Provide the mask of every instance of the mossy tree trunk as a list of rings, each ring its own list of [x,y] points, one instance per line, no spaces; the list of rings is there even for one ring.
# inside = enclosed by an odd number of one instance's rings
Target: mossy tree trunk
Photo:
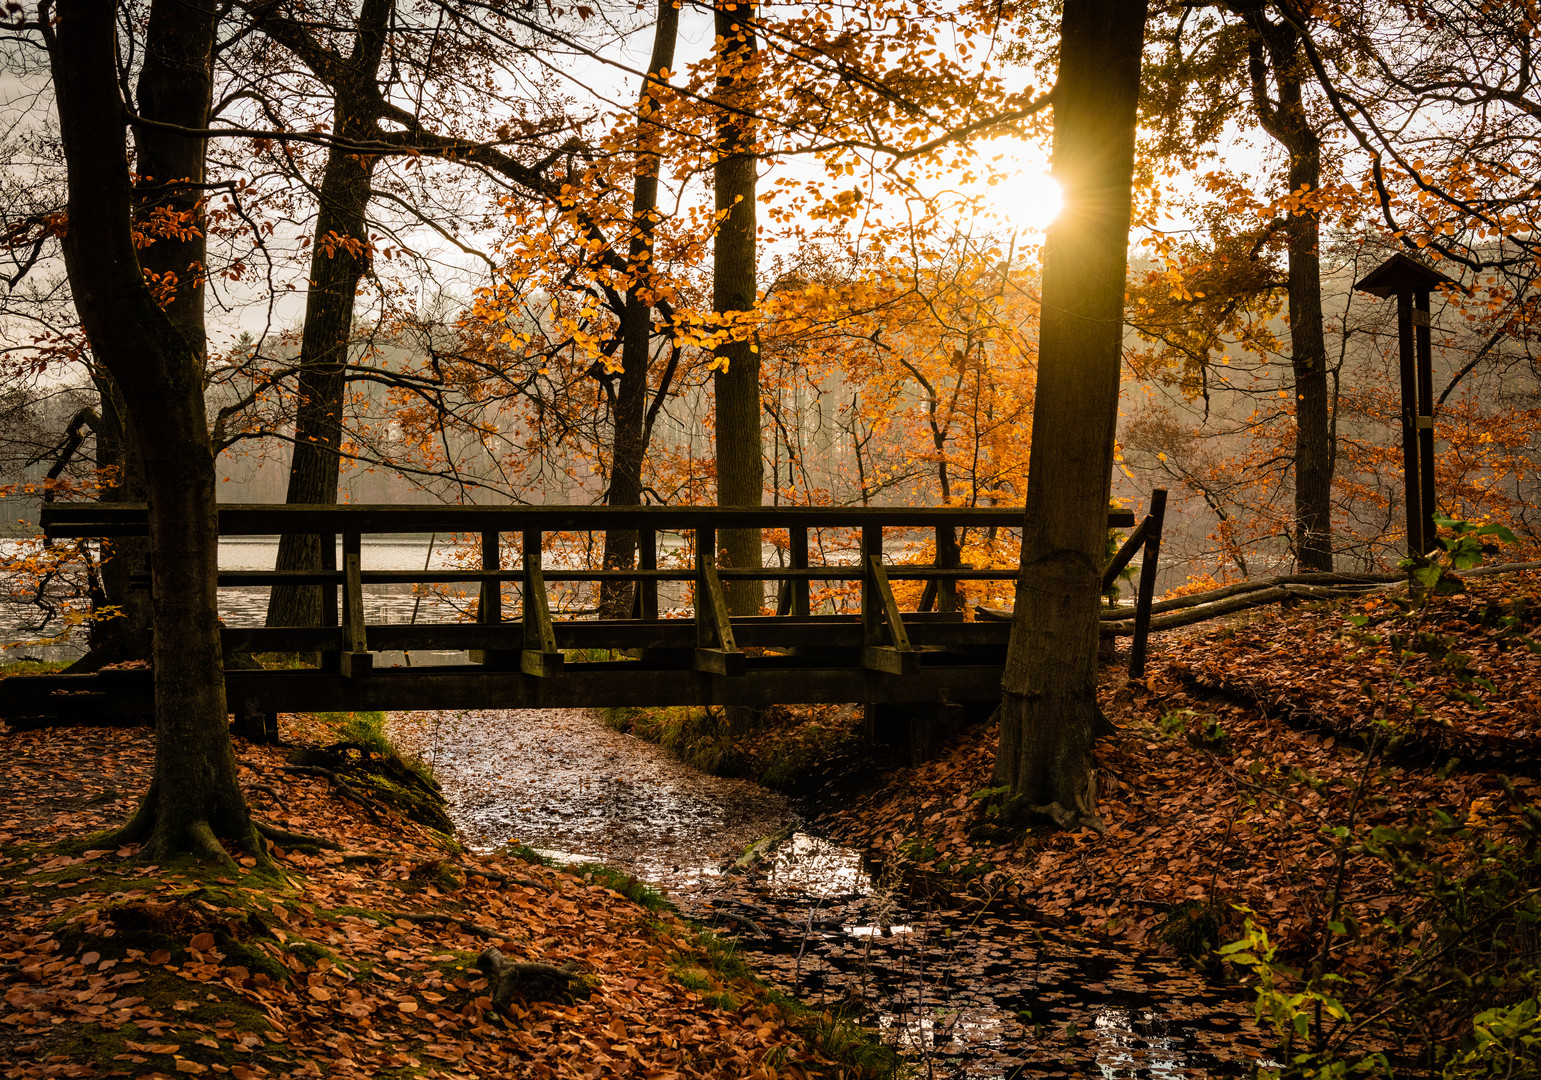
[[[140,234],[139,263],[158,291],[158,301],[169,318],[199,357],[206,357],[205,290],[206,272],[205,139],[164,128],[147,126],[135,130],[135,224]],[[137,84],[137,113],[150,121],[197,130],[207,123],[206,51],[200,44],[204,19],[171,19],[163,8],[150,32]],[[146,539],[123,536],[105,548],[101,577],[105,601],[117,609],[115,616],[93,627],[92,651],[76,669],[94,669],[108,663],[151,658],[151,609],[149,592],[130,586],[131,577],[144,573],[150,546]],[[127,420],[121,395],[111,375],[100,367],[93,376],[102,400],[97,434],[97,464],[115,480],[101,495],[105,502],[143,502],[147,499],[141,453]]]
[[[231,839],[266,860],[240,790],[228,729],[216,608],[217,528],[213,453],[205,421],[202,355],[155,300],[144,278],[132,230],[134,203],[125,144],[124,106],[117,79],[116,4],[111,0],[61,0],[41,6],[67,169],[68,229],[62,245],[73,297],[95,356],[116,382],[141,450],[148,496],[155,628],[153,654],[156,718],[156,754],[151,786],[130,824],[98,843],[143,841],[145,856],[159,860],[185,851],[230,864],[220,838]],[[147,55],[175,54],[183,66],[183,92],[202,104],[198,128],[207,125],[217,7],[202,0],[154,0],[147,25]]]
[[[1096,701],[1099,601],[1118,407],[1133,162],[1146,0],[1068,0],[1063,9],[1059,76],[1054,92],[1053,174],[1064,191],[1064,207],[1048,231],[1044,252],[1039,360],[1021,562],[1000,710],[1001,738],[995,769],[996,784],[1008,786],[1019,810],[1036,809],[1063,823],[1095,819],[1096,795],[1093,740],[1102,718]]]

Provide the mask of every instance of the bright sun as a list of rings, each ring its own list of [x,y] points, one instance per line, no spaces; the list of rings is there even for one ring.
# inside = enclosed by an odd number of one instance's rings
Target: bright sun
[[[988,196],[998,214],[1014,227],[1032,233],[1043,233],[1062,207],[1062,195],[1058,184],[1049,176],[1047,158],[1038,146],[1018,139],[1005,137],[990,140],[979,147],[980,160],[987,163],[1002,177],[990,190]]]

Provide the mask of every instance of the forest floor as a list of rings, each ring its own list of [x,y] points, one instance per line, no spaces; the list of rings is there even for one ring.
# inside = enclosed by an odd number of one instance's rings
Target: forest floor
[[[1158,638],[1144,680],[1108,670],[1101,700],[1117,731],[1098,742],[1103,832],[1005,828],[990,786],[996,735],[988,723],[959,732],[937,759],[853,792],[850,771],[793,768],[853,742],[858,721],[849,709],[780,715],[745,745],[755,776],[774,764],[827,811],[820,823],[841,840],[866,845],[914,879],[1000,899],[1107,948],[1185,954],[1223,980],[1250,974],[1216,962],[1213,947],[1244,935],[1249,917],[1285,961],[1317,961],[1352,1010],[1378,1000],[1375,1028],[1337,1025],[1341,1047],[1412,1054],[1436,1041],[1454,1046],[1476,1008],[1535,992],[1537,933],[1509,925],[1536,910],[1541,773],[1541,573],[1471,580],[1468,591],[1414,607],[1392,596],[1267,610]],[[226,1074],[236,1077],[583,1076],[689,1077],[855,1075],[848,1030],[755,984],[722,941],[645,902],[648,895],[600,871],[563,872],[507,854],[472,857],[436,831],[345,797],[326,777],[286,772],[283,749],[237,745],[254,812],[275,825],[330,839],[342,848],[276,851],[285,883],[243,872],[214,880],[134,862],[132,849],[65,854],[57,843],[124,820],[146,783],[153,746],[143,729],[66,728],[0,736],[0,1077]],[[474,960],[491,943],[513,959],[576,969],[574,1000],[518,1001],[500,1016]],[[330,733],[285,719],[286,740],[324,743]],[[1468,1005],[1459,1015],[1443,1006],[1463,977]]]
[[[349,799],[326,776],[285,772],[285,749],[237,743],[243,783],[256,814],[273,825],[329,840],[339,848],[273,850],[285,881],[259,875],[248,857],[238,873],[215,876],[136,862],[134,849],[68,851],[59,843],[123,821],[149,780],[152,734],[144,729],[77,727],[0,735],[0,1078],[49,1077],[229,1075],[239,1080],[273,1077],[778,1077],[863,1075],[860,1063],[893,1059],[854,1040],[848,1027],[827,1014],[810,1014],[752,979],[729,945],[679,919],[643,889],[602,869],[568,872],[521,859],[518,850],[496,857],[472,856],[442,834],[377,805],[354,778]],[[544,990],[555,1000],[514,998],[506,1015],[498,1011],[476,959],[491,944],[510,960],[571,970]],[[329,742],[329,731],[284,718],[286,740]]]
[[[1393,596],[1271,608],[1155,637],[1145,679],[1132,683],[1118,665],[1106,670],[1099,699],[1117,731],[1097,742],[1102,830],[1004,829],[995,816],[1002,793],[990,790],[997,738],[995,724],[976,725],[957,736],[936,760],[905,769],[821,819],[832,834],[951,887],[1006,898],[1104,942],[1193,955],[1222,978],[1245,974],[1215,961],[1214,947],[1242,936],[1248,915],[1284,959],[1342,976],[1332,992],[1384,1020],[1377,1034],[1350,1032],[1364,1046],[1414,1052],[1460,1035],[1461,1018],[1427,1012],[1425,998],[1460,981],[1451,969],[1501,971],[1473,992],[1489,1006],[1533,994],[1541,946],[1529,921],[1541,881],[1534,843],[1541,815],[1525,808],[1541,796],[1541,574],[1471,579],[1466,591],[1415,606]]]

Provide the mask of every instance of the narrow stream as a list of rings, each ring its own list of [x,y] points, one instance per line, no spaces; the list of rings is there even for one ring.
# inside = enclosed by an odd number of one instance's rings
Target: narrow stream
[[[595,714],[579,710],[393,714],[392,738],[433,762],[461,834],[473,848],[518,840],[564,862],[608,862],[669,893],[684,913],[738,937],[745,958],[758,972],[812,1005],[854,1004],[910,1058],[918,1075],[952,1080],[1052,1076],[1133,1080],[1247,1076],[1263,1057],[1265,1044],[1252,1023],[1249,996],[1235,988],[1219,988],[1169,958],[1093,943],[1002,904],[917,897],[855,850],[801,830],[747,870],[731,865],[754,841],[800,822],[787,800],[750,782],[705,776],[676,761],[660,748],[609,729]]]

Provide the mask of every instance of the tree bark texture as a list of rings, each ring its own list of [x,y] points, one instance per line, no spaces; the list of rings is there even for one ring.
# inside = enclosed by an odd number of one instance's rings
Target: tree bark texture
[[[1271,23],[1260,9],[1243,15],[1254,35],[1249,43],[1249,70],[1254,112],[1264,130],[1289,153],[1288,183],[1290,192],[1307,196],[1286,222],[1287,290],[1296,429],[1294,554],[1302,571],[1331,571],[1333,567],[1332,520],[1332,482],[1335,466],[1335,436],[1322,313],[1319,210],[1311,203],[1321,183],[1320,141],[1306,114],[1302,92],[1307,73],[1298,30],[1290,22]],[[1271,74],[1276,96],[1267,91]]]
[[[659,0],[649,75],[639,97],[631,235],[628,248],[628,268],[631,278],[621,319],[622,372],[617,382],[610,481],[606,497],[607,506],[640,505],[646,444],[645,420],[652,339],[653,296],[651,291],[653,236],[655,231],[660,160],[656,147],[657,130],[645,120],[658,105],[654,79],[674,65],[680,11],[673,0]],[[636,530],[614,530],[605,535],[604,566],[611,569],[630,568],[635,564],[637,541]],[[629,614],[632,587],[608,582],[601,591],[601,617],[619,617]]]
[[[149,545],[148,538],[124,537],[102,543],[100,575],[104,603],[118,610],[114,617],[92,624],[89,653],[72,666],[71,671],[94,671],[106,664],[132,660],[149,660],[151,655],[152,616],[150,591],[131,587],[131,576],[143,573],[148,563]],[[142,456],[133,437],[122,396],[114,379],[104,368],[98,367],[92,375],[99,394],[101,423],[96,432],[96,464],[99,472],[113,476],[113,484],[101,490],[100,501],[143,503],[147,498]]]
[[[337,504],[348,358],[358,284],[369,267],[367,215],[375,158],[334,145],[328,152],[319,196],[296,388],[297,401],[294,440],[286,502],[290,504]],[[387,35],[392,0],[365,0],[356,23],[354,50],[346,58],[333,89],[337,134],[342,139],[367,140],[373,135],[378,95],[376,81]],[[268,626],[320,626],[323,590],[316,586],[279,586],[272,589],[266,622]],[[278,571],[320,570],[322,566],[322,539],[313,534],[287,534],[281,537],[275,565]]]
[[[141,450],[148,495],[155,628],[153,658],[156,716],[156,756],[150,789],[130,825],[105,843],[142,840],[149,858],[185,852],[229,862],[217,837],[231,838],[264,858],[239,788],[228,729],[216,605],[217,529],[214,460],[205,417],[202,356],[160,307],[147,287],[132,234],[134,200],[125,149],[124,108],[117,80],[117,36],[114,0],[60,0],[55,9],[45,3],[40,12],[45,27],[57,13],[47,38],[67,173],[69,225],[62,245],[74,300],[93,352],[117,384]],[[171,37],[198,65],[211,65],[217,8],[178,0],[154,0],[148,26]]]
[[[714,240],[713,311],[724,315],[753,311],[757,297],[756,264],[756,215],[757,169],[754,125],[747,114],[755,105],[753,69],[757,44],[747,18],[754,6],[718,0],[714,10],[719,53],[718,97],[725,107],[719,111],[717,156],[714,165],[715,204],[719,220]],[[727,341],[716,349],[716,356],[728,366],[714,373],[716,476],[718,506],[759,506],[763,500],[763,472],[759,378],[760,358],[753,339]],[[730,567],[761,567],[761,538],[758,530],[723,530],[718,546]],[[763,584],[754,580],[725,584],[730,611],[735,615],[757,615],[763,602]]]
[[[1065,0],[1061,28],[1060,68],[1054,95],[1053,174],[1064,191],[1064,207],[1048,231],[1044,253],[1039,361],[1021,562],[1000,712],[1001,734],[995,772],[996,784],[1009,786],[1018,808],[1042,808],[1056,818],[1094,819],[1097,802],[1092,741],[1101,718],[1096,701],[1099,602],[1118,405],[1132,174],[1146,0]]]
[[[157,299],[176,328],[200,357],[206,357],[204,301],[206,268],[205,139],[159,128],[135,129],[135,224],[141,235],[139,263],[158,291]],[[137,84],[137,113],[150,120],[196,130],[208,127],[213,76],[204,32],[215,6],[204,2],[201,16],[190,19],[164,5],[153,10],[147,30],[147,51]],[[130,587],[130,577],[144,573],[150,544],[141,538],[120,538],[105,549],[101,577],[105,600],[118,614],[93,628],[92,651],[81,667],[150,658],[150,594]],[[94,378],[102,398],[101,427],[97,434],[99,468],[111,469],[116,482],[101,495],[107,502],[144,502],[146,495],[140,451],[128,427],[119,393],[110,374],[101,369]]]

